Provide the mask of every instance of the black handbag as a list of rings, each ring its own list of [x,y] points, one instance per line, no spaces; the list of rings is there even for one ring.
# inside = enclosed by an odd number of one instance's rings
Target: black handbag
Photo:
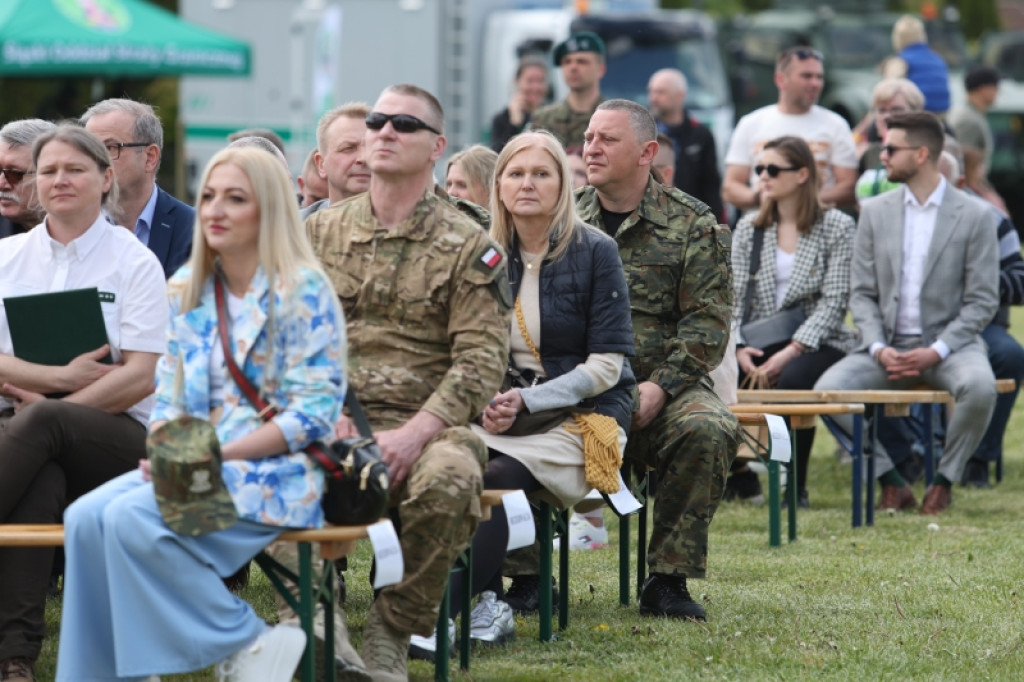
[[[781,310],[768,317],[751,322],[747,322],[751,312],[754,282],[761,265],[761,253],[764,237],[764,228],[755,228],[751,255],[750,266],[740,331],[744,345],[759,349],[764,349],[772,345],[788,342],[807,318],[801,306],[795,306]]]
[[[509,428],[500,434],[506,436],[524,436],[547,432],[556,427],[573,414],[573,408],[565,407],[539,411],[534,414],[526,410],[519,412]],[[514,388],[528,388],[540,382],[536,379],[530,382],[518,369],[510,365],[507,369],[500,391],[504,393]]]
[[[353,390],[349,387],[346,397],[346,403],[360,433],[360,437],[339,439],[326,446],[318,442],[308,445],[304,451],[325,472],[325,487],[321,502],[326,521],[333,525],[364,525],[376,522],[385,516],[388,504],[389,472],[373,437],[369,423]],[[219,335],[227,367],[237,385],[264,421],[270,421],[278,412],[274,406],[262,398],[251,382],[241,371],[232,357],[227,313],[220,276],[215,276],[215,293],[218,315]]]

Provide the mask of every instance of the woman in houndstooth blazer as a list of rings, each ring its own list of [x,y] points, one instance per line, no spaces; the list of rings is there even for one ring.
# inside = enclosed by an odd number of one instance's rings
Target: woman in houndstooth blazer
[[[786,135],[766,143],[754,168],[759,180],[760,211],[743,217],[737,226],[733,239],[732,261],[735,291],[734,324],[742,324],[749,283],[751,302],[747,323],[766,318],[784,309],[799,306],[807,318],[790,339],[764,348],[747,347],[740,332],[737,355],[741,378],[753,372],[761,373],[779,389],[810,389],[821,374],[852,348],[855,333],[844,325],[849,296],[851,258],[855,221],[836,209],[823,210],[818,199],[818,170],[808,144],[801,138]],[[811,429],[796,431],[797,475],[800,506],[807,506],[806,474],[815,431]],[[750,266],[755,230],[764,230],[760,269],[751,279]]]

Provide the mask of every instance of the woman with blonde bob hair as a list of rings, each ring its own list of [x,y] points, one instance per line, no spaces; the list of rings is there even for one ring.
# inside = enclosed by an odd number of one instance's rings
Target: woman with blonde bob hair
[[[853,347],[853,332],[843,324],[848,304],[854,228],[854,219],[835,209],[823,210],[819,202],[817,168],[812,152],[804,139],[787,135],[765,143],[754,170],[758,177],[762,203],[759,213],[742,217],[733,235],[732,262],[734,286],[734,324],[739,327],[737,358],[741,379],[751,374],[780,389],[810,389],[827,368],[840,359]],[[744,336],[745,328],[752,337],[754,328],[746,326],[776,316],[793,314],[802,311],[790,336],[756,348]],[[807,507],[806,473],[814,435],[813,428],[796,431],[798,505]],[[739,471],[735,474],[754,476],[753,472]]]
[[[302,452],[309,443],[330,436],[345,395],[344,321],[335,293],[307,244],[287,170],[265,150],[232,147],[215,154],[202,176],[191,260],[169,280],[170,318],[165,352],[157,364],[155,404],[149,423],[148,451],[175,437],[178,419],[209,420],[220,443],[223,494],[212,508],[174,496],[175,480],[160,477],[158,495],[151,477],[170,466],[141,461],[138,470],[121,476],[71,504],[65,515],[67,565],[57,680],[140,678],[197,670],[219,662],[220,677],[234,682],[288,682],[306,645],[303,630],[283,624],[271,628],[221,582],[288,528],[322,527],[323,472]],[[278,411],[266,420],[241,390],[228,369],[218,323],[227,327],[229,353],[243,374]],[[193,472],[191,492],[218,487],[214,472]],[[221,287],[225,320],[219,320],[217,287]],[[169,441],[194,450],[193,442]]]
[[[575,216],[568,162],[560,143],[548,132],[526,132],[511,139],[498,158],[492,190],[492,237],[506,249],[510,282],[516,302],[510,324],[510,375],[523,379],[495,396],[473,429],[486,442],[491,456],[484,474],[484,488],[516,488],[531,493],[544,489],[568,508],[601,484],[618,490],[617,471],[632,413],[631,390],[636,383],[626,357],[634,352],[632,326],[625,278],[615,241]],[[471,638],[498,643],[513,637],[512,611],[503,598],[501,570],[509,531],[501,511],[479,526],[473,541],[474,559],[472,586],[482,594],[472,614]],[[553,415],[553,422],[520,433],[513,425],[543,411]],[[591,467],[603,463],[610,478],[596,484]],[[590,437],[602,433],[600,446]],[[450,594],[460,594],[454,585]]]

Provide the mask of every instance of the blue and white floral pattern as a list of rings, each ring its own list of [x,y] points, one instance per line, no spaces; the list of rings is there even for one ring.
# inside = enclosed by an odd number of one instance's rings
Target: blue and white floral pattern
[[[284,282],[280,277],[272,293],[263,269],[258,269],[244,297],[241,312],[231,329],[234,359],[244,373],[280,413],[273,420],[283,433],[291,453],[255,460],[231,460],[224,463],[223,477],[241,518],[268,525],[302,528],[322,527],[324,521],[320,503],[324,483],[322,471],[300,451],[309,443],[329,437],[341,410],[345,393],[345,324],[334,291],[320,273],[304,268]],[[205,285],[199,307],[182,314],[180,298],[171,295],[167,350],[158,363],[156,377],[156,404],[150,417],[151,423],[186,416],[209,419],[211,410],[210,387],[210,355],[215,344],[219,344],[216,306],[212,278]],[[225,381],[223,411],[215,427],[221,443],[231,442],[257,429],[263,421],[228,375]],[[273,356],[268,358],[267,325],[271,294],[273,298],[274,335]],[[171,292],[191,275],[186,265],[167,283]],[[175,376],[180,362],[185,380],[176,385]]]

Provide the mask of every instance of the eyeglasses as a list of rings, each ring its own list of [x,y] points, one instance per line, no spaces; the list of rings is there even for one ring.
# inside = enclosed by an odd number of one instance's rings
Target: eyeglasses
[[[917,149],[917,147],[909,146],[902,146],[894,145],[888,144],[890,145],[885,145],[880,148],[880,151],[891,157],[897,152],[901,150],[912,150]]]
[[[379,112],[371,112],[366,117],[365,122],[367,127],[371,130],[380,130],[390,121],[395,131],[399,133],[414,133],[420,130],[428,130],[438,135],[442,134],[441,132],[417,117],[405,114],[386,114]]]
[[[887,108],[877,108],[876,111],[877,114],[883,116],[894,114],[905,113],[909,111],[909,107],[899,106]]]
[[[0,174],[4,175],[12,187],[18,185],[23,180],[26,175],[32,175],[36,173],[33,171],[26,171],[10,168],[0,168]]]
[[[792,48],[786,52],[800,60],[803,60],[811,58],[818,60],[820,62],[824,61],[822,52],[809,48]]]
[[[111,160],[115,160],[119,159],[122,148],[133,148],[146,147],[150,145],[150,143],[142,142],[130,142],[128,143],[107,143],[105,146],[110,156]]]
[[[759,176],[766,171],[770,178],[776,178],[782,172],[786,172],[799,170],[802,167],[798,166],[783,167],[773,164],[767,165],[756,165],[754,168],[755,175]]]

